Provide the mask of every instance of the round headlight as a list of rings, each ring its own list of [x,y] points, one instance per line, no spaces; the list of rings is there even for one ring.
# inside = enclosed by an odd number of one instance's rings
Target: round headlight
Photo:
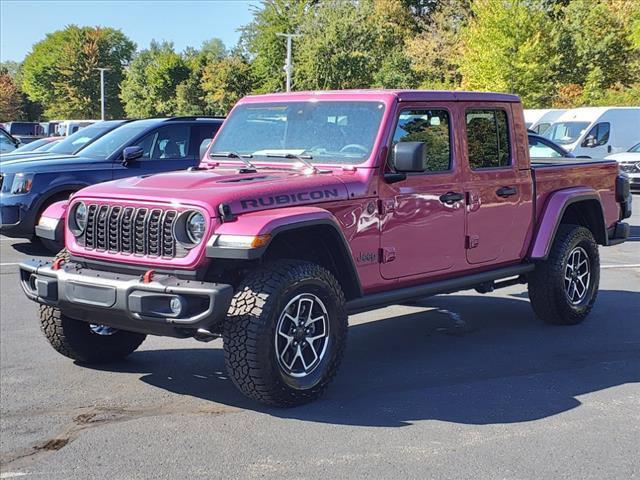
[[[186,223],[186,227],[187,235],[189,239],[192,243],[196,244],[200,242],[204,236],[206,223],[203,215],[197,212],[193,212],[188,216]]]
[[[74,210],[74,222],[76,227],[77,235],[79,235],[83,233],[86,227],[87,221],[87,209],[86,205],[82,202],[77,204]]]

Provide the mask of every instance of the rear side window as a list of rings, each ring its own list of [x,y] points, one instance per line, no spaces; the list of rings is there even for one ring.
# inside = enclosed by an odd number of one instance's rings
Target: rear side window
[[[466,111],[466,122],[469,163],[472,169],[496,168],[509,166],[511,162],[511,149],[509,137],[507,114],[504,110],[494,109],[472,109]]]
[[[610,134],[610,123],[604,122],[596,125],[592,128],[585,138],[582,144],[583,147],[593,147],[605,145],[608,143]]]
[[[393,138],[392,151],[394,146],[400,142],[425,142],[427,149],[427,157],[425,166],[425,172],[439,172],[449,170],[451,165],[450,136],[450,126],[449,115],[447,111],[438,109],[420,110],[406,110],[401,112]]]

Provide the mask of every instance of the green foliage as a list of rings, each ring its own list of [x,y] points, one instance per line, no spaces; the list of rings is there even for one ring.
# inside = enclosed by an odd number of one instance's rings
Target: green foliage
[[[550,104],[554,90],[552,68],[557,62],[556,53],[554,48],[555,42],[551,27],[551,21],[539,3],[521,0],[510,0],[505,2],[492,0],[476,0],[473,5],[473,17],[461,33],[463,44],[460,60],[460,71],[463,78],[462,87],[466,89],[491,91],[514,92],[521,96],[526,106],[542,106]]]
[[[251,65],[243,58],[239,56],[231,56],[214,63],[209,63],[205,68],[202,77],[202,89],[204,93],[204,99],[207,111],[215,115],[226,115],[236,102],[251,91],[254,83]]]
[[[177,110],[178,101],[176,91],[179,84],[188,79],[191,72],[184,58],[174,51],[173,44],[166,42],[159,43],[152,40],[150,48],[142,51],[133,59],[127,71],[121,89],[121,98],[125,105],[126,114],[130,117],[145,117],[174,115]]]
[[[306,16],[310,14],[315,0],[263,0],[261,8],[254,9],[254,20],[242,30],[241,48],[245,56],[250,60],[255,82],[253,90],[258,93],[274,92],[284,90],[285,82],[285,73],[283,69],[286,55],[286,40],[276,34],[281,33],[297,33]],[[298,52],[302,48],[294,38],[294,51]]]
[[[136,47],[120,30],[97,27],[81,27],[70,25],[64,29],[48,34],[45,39],[34,45],[32,51],[25,59],[21,69],[23,90],[31,100],[43,103],[47,117],[78,118],[100,118],[100,77],[96,67],[110,68],[106,75],[106,112],[109,117],[121,117],[123,112],[118,96],[119,88],[123,75],[123,65],[129,61]]]

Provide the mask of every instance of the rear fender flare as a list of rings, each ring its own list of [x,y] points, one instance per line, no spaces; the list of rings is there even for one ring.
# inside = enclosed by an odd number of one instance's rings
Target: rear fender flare
[[[599,213],[602,220],[602,227],[604,234],[604,239],[598,242],[607,245],[606,227],[604,221],[604,213],[602,210],[602,204],[600,196],[596,190],[585,187],[579,187],[556,191],[550,195],[542,212],[541,219],[539,220],[529,257],[535,260],[545,260],[548,256],[557,232],[567,208],[571,205],[581,202],[592,201],[596,201],[600,208]],[[597,232],[594,232],[597,240],[598,237]]]

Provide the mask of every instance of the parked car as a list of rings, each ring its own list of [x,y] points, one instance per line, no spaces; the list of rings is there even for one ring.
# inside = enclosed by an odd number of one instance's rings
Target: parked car
[[[529,151],[530,158],[534,159],[543,158],[548,158],[552,159],[561,158],[575,158],[575,156],[558,145],[540,135],[528,133]]]
[[[543,134],[553,122],[554,122],[567,110],[563,109],[525,109],[524,111],[526,127],[537,134]]]
[[[40,157],[7,161],[2,163],[0,203],[0,233],[10,237],[33,238],[36,224],[42,212],[51,204],[66,198],[72,193],[88,185],[119,178],[183,169],[199,164],[199,147],[204,138],[211,138],[223,121],[219,119],[185,118],[152,119],[133,121],[112,130],[81,150],[78,154]],[[86,128],[77,133],[82,134]]]
[[[54,262],[28,261],[20,266],[21,283],[28,298],[42,304],[39,312],[42,330],[55,350],[82,365],[117,360],[135,351],[148,334],[209,340],[222,336],[229,377],[246,396],[271,405],[292,406],[312,401],[322,394],[338,369],[346,342],[347,315],[437,294],[473,288],[481,292],[526,282],[535,314],[551,324],[577,324],[584,320],[594,304],[598,289],[599,267],[598,247],[621,243],[628,237],[631,202],[627,181],[614,161],[534,166],[530,162],[520,99],[512,95],[468,92],[344,91],[277,94],[245,98],[233,109],[198,169],[125,179],[92,186],[75,193],[69,202],[58,202],[44,213],[39,232],[48,236],[64,229],[66,248]]]
[[[640,107],[599,107],[595,108],[580,108],[569,110],[559,117],[549,129],[545,131],[544,136],[558,144],[578,157],[584,156],[594,158],[603,158],[609,154],[624,152],[640,141]]]
[[[21,144],[26,144],[36,140],[44,136],[44,130],[38,122],[29,122],[16,121],[4,123],[6,131],[14,137],[20,140]]]
[[[7,132],[4,128],[0,128],[0,154],[9,153],[15,151],[20,145],[20,141]]]
[[[10,154],[0,155],[0,164],[10,160],[25,159],[29,159],[34,157],[43,158],[51,156],[70,155],[78,153],[80,150],[107,133],[128,122],[127,120],[112,120],[110,121],[98,122],[68,137],[57,137],[61,141],[54,143],[47,151],[40,148],[34,151],[28,152],[11,152]]]
[[[22,145],[13,151],[14,154],[31,153],[35,151],[45,151],[47,150],[40,150],[41,147],[50,146],[56,142],[60,141],[63,138],[53,136],[55,137],[45,137],[34,141],[27,144]]]
[[[614,160],[618,162],[621,171],[626,173],[630,180],[631,189],[640,190],[640,142],[629,149],[627,152],[619,153],[607,156],[606,159],[610,160]]]

